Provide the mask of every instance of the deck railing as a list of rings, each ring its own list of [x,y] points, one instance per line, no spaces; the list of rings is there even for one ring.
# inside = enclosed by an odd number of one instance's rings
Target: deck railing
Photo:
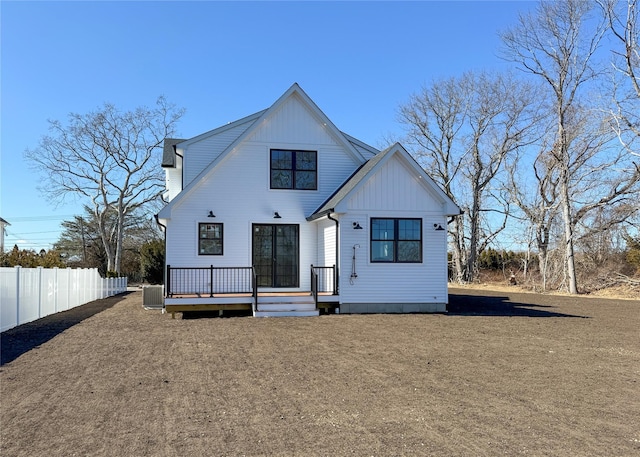
[[[318,305],[318,275],[315,270],[313,265],[311,265],[310,273],[311,277],[311,293],[313,297],[316,309],[317,309]]]
[[[254,267],[173,267],[167,264],[166,294],[169,298],[175,295],[203,295],[212,297],[216,294],[250,294],[255,298],[257,291]]]
[[[255,314],[258,309],[258,299],[257,274],[255,268],[256,267],[252,267],[252,286],[253,294],[252,292],[253,299],[253,303],[252,310],[254,314],[255,316]]]
[[[311,265],[311,283],[312,293],[317,304],[317,295],[320,293],[330,293],[337,296],[338,292],[337,269],[335,265],[331,266],[317,266]]]

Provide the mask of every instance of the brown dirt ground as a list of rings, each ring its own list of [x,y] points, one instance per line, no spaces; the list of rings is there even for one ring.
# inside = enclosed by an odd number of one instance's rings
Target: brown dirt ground
[[[313,318],[255,319],[248,317],[177,319],[143,307],[140,291],[96,302],[3,332],[0,406],[1,456],[334,456],[338,455],[379,456],[423,455],[438,456],[640,456],[640,301],[533,294],[477,289],[451,289],[450,313],[423,315],[330,315]]]

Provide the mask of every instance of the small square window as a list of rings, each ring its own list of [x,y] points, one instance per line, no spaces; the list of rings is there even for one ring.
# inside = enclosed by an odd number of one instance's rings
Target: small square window
[[[223,224],[219,223],[199,223],[198,255],[223,255]]]

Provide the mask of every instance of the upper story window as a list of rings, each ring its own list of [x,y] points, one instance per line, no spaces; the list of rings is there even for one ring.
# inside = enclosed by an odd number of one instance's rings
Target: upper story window
[[[223,224],[219,223],[199,223],[198,246],[198,255],[223,255]]]
[[[270,189],[277,189],[317,190],[317,151],[308,151],[288,150],[272,149],[270,159]]]
[[[415,219],[371,218],[371,262],[419,263],[422,262],[422,219]]]

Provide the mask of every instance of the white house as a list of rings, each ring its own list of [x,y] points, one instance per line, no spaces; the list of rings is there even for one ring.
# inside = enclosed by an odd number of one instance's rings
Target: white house
[[[322,309],[344,313],[445,312],[448,300],[447,277],[447,224],[450,217],[461,213],[458,207],[434,182],[399,143],[380,151],[340,131],[297,84],[293,84],[270,108],[190,139],[167,139],[163,158],[169,203],[157,214],[158,222],[165,227],[166,255],[165,307],[167,311],[251,309],[255,316],[288,315],[316,315]]]

